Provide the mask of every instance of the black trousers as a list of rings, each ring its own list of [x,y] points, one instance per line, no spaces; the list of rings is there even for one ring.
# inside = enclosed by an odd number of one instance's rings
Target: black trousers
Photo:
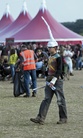
[[[58,79],[55,85],[56,89],[54,92],[50,87],[46,85],[45,90],[45,97],[43,101],[41,103],[39,110],[38,116],[37,117],[41,119],[43,122],[45,120],[49,107],[54,94],[56,95],[58,107],[59,109],[59,119],[65,119],[63,118],[67,119],[67,112],[65,99],[63,89],[63,80],[59,79]]]

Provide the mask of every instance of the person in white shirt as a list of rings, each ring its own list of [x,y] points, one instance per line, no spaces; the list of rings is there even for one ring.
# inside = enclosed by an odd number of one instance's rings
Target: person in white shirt
[[[65,51],[64,49],[63,56],[65,61],[69,68],[70,75],[73,76],[73,74],[72,71],[73,73],[73,68],[72,57],[74,53],[74,52],[71,51],[71,49],[70,45],[67,45]]]

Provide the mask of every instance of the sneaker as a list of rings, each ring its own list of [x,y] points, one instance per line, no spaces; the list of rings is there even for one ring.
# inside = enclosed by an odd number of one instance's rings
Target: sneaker
[[[59,124],[63,124],[67,123],[67,119],[61,119],[56,123]]]
[[[44,121],[43,121],[38,118],[32,118],[29,120],[35,123],[38,123],[42,125],[44,125]]]
[[[24,95],[23,97],[28,98],[26,97],[30,97],[30,95]]]

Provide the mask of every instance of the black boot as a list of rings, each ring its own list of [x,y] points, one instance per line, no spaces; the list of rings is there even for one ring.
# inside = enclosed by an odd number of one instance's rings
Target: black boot
[[[32,92],[32,97],[36,97],[36,93],[34,92]]]
[[[30,122],[31,121],[35,123],[38,123],[42,125],[44,125],[44,121],[43,121],[40,119],[36,117],[37,118],[30,118]]]

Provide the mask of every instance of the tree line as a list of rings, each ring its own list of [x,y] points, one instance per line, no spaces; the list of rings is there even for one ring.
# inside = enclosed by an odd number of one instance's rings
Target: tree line
[[[83,36],[83,19],[79,19],[77,20],[75,21],[77,22],[66,22],[60,23],[69,29]]]

